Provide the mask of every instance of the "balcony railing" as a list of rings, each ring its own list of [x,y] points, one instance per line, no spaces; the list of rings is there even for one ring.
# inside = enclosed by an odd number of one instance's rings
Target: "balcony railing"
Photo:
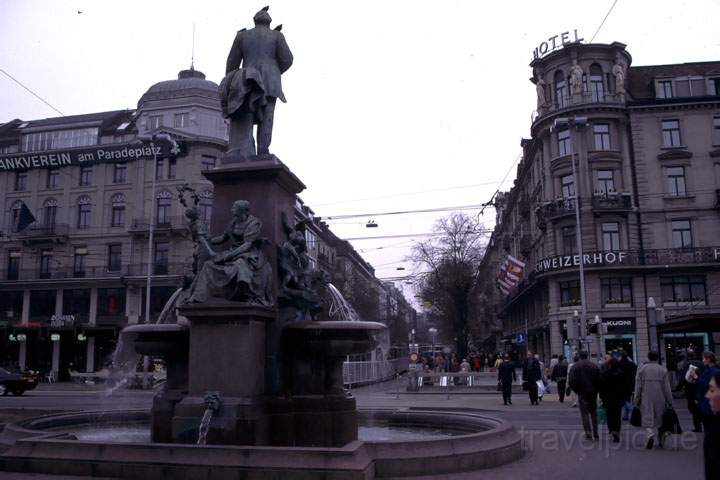
[[[154,221],[154,228],[156,231],[169,230],[184,230],[188,227],[185,218],[181,216],[171,216],[173,217],[155,218]],[[134,218],[128,227],[128,231],[132,233],[143,233],[148,231],[151,222],[149,217],[142,217],[140,218]]]
[[[542,204],[540,207],[539,217],[546,219],[551,219],[571,214],[574,214],[576,198],[572,197],[564,197]]]
[[[129,277],[134,276],[147,276],[147,264],[122,265],[119,269],[109,270],[107,266],[95,266],[78,269],[71,267],[56,267],[49,270],[31,269],[10,270],[6,268],[0,271],[0,281],[58,280],[68,279]],[[184,263],[159,263],[152,265],[153,275],[158,276],[170,275],[175,276],[180,276],[189,272],[190,266]]]
[[[625,210],[631,210],[632,206],[631,198],[630,194],[626,193],[616,194],[618,193],[598,193],[593,195],[592,200],[592,206],[594,210],[606,210],[610,211]]]
[[[624,100],[623,96],[613,93],[594,94],[590,92],[583,92],[582,94],[565,96],[559,101],[554,100],[549,102],[538,110],[538,119],[546,114],[573,107],[586,106],[596,104],[624,105]]]
[[[65,224],[53,224],[49,225],[33,224],[22,231],[11,234],[16,238],[27,242],[56,241],[66,239],[69,233],[69,225]]]

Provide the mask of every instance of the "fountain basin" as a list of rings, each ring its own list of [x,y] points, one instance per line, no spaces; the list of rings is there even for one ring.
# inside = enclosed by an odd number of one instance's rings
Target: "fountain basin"
[[[199,446],[174,444],[113,442],[108,440],[88,441],[75,440],[68,431],[93,424],[132,426],[150,422],[148,411],[132,411],[105,413],[78,413],[46,416],[10,425],[3,431],[0,441],[13,440],[10,448],[0,459],[0,470],[73,475],[89,475],[139,479],[243,478],[252,471],[253,478],[305,479],[309,478],[370,480],[375,478],[406,477],[462,472],[497,466],[519,458],[522,454],[519,435],[510,424],[479,411],[453,412],[440,410],[410,409],[360,410],[361,423],[377,423],[403,428],[431,429],[436,432],[425,439],[380,440],[354,441],[344,446],[331,448],[242,446],[220,445]],[[453,432],[448,435],[437,435],[444,430]]]
[[[133,340],[135,352],[141,355],[165,357],[187,354],[189,339],[189,331],[188,327],[177,324],[139,324],[126,327],[122,333],[133,336]]]
[[[366,353],[374,348],[377,343],[377,335],[387,329],[386,325],[376,322],[354,321],[306,321],[293,323],[286,326],[284,332],[285,340],[291,349],[295,348],[302,351],[318,352],[333,357],[344,357],[349,355]]]

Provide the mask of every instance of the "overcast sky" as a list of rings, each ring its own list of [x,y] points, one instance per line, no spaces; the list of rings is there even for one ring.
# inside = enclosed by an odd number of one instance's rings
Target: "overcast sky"
[[[296,61],[282,79],[288,103],[277,106],[272,151],[309,186],[301,197],[320,215],[368,213],[476,204],[487,201],[520,153],[520,138],[529,135],[530,117],[536,105],[529,64],[534,47],[549,37],[574,28],[588,42],[614,1],[461,1],[381,0],[348,1],[276,0],[269,5],[274,26],[280,22]],[[64,1],[0,0],[0,67],[68,115],[136,107],[137,101],[153,83],[173,78],[191,63],[193,22],[195,26],[195,67],[217,84],[222,79],[226,58],[236,31],[252,25],[252,15],[268,1]],[[637,65],[720,60],[720,0],[619,0],[594,42],[624,42]],[[342,238],[430,232],[436,220],[446,212],[332,221],[333,229]],[[26,120],[59,116],[0,72],[0,123],[19,117]],[[377,269],[378,278],[404,274],[397,270],[412,245],[412,238],[352,242]],[[491,228],[495,212],[487,209],[483,219]],[[374,218],[379,228],[367,229],[364,224]],[[502,187],[510,188],[514,171]]]

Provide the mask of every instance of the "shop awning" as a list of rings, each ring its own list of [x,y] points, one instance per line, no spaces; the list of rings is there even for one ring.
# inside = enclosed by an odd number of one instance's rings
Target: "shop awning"
[[[720,332],[720,315],[712,313],[693,313],[679,316],[667,317],[665,323],[658,326],[658,333],[695,333]]]

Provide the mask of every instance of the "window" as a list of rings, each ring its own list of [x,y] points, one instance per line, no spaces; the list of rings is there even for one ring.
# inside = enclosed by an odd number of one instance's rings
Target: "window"
[[[75,316],[76,323],[85,323],[89,320],[90,304],[91,289],[87,288],[88,289],[63,289],[63,306],[62,311],[64,315],[71,315]]]
[[[170,179],[174,179],[176,178],[177,170],[177,160],[173,158],[172,159],[168,159],[168,169],[167,178]]]
[[[163,121],[162,123],[163,118],[162,115],[157,115],[155,116],[149,116],[147,125],[147,129],[149,130],[153,130],[163,126]]]
[[[109,244],[108,247],[108,271],[121,271],[122,248],[122,244]]]
[[[657,98],[664,99],[668,99],[673,97],[672,82],[671,80],[663,80],[657,82]]]
[[[154,256],[154,262],[153,269],[155,275],[167,275],[169,266],[169,242],[165,241],[159,241],[155,243]]]
[[[597,64],[592,64],[590,67],[590,82],[589,86],[592,102],[603,102],[605,97],[604,92],[603,73],[601,67]]]
[[[684,167],[680,166],[675,167],[666,167],[666,173],[668,185],[668,194],[672,196],[686,196],[687,194]]]
[[[574,178],[572,174],[561,177],[561,192],[563,198],[575,198]]]
[[[11,207],[11,222],[9,227],[10,231],[14,233],[18,232],[19,223],[20,219],[20,213],[22,208],[23,202],[21,201],[16,201]]]
[[[51,278],[51,265],[53,252],[52,249],[42,249],[39,260],[39,278],[44,279]]]
[[[577,253],[577,248],[576,229],[574,225],[562,227],[561,231],[562,239],[562,253],[565,255],[572,255]]]
[[[213,194],[210,190],[206,190],[200,193],[200,201],[198,205],[199,217],[206,225],[210,225],[212,210],[213,198]]]
[[[171,220],[172,194],[166,191],[159,193],[157,200],[156,221],[158,226],[165,226],[170,224]]]
[[[712,137],[713,145],[720,145],[720,116],[715,116],[713,120],[713,133]]]
[[[692,248],[693,245],[690,220],[676,220],[671,222],[672,234],[672,242],[673,248]]]
[[[567,104],[567,87],[564,75],[562,71],[557,71],[554,76],[555,94],[555,98],[556,104],[558,108],[564,108]]]
[[[593,124],[594,145],[596,150],[610,150],[610,141],[609,124]]]
[[[670,302],[706,302],[706,297],[705,276],[674,276],[672,277],[660,277],[662,295],[663,303]]]
[[[3,293],[0,297],[0,319],[13,323],[16,323],[20,321],[22,317],[24,291],[3,291]]]
[[[606,251],[616,251],[620,250],[620,243],[619,222],[604,222],[601,227],[602,233],[602,239],[603,249]]]
[[[57,201],[54,199],[47,199],[43,204],[43,226],[50,230],[54,229],[56,224],[57,212]]]
[[[98,316],[124,316],[125,310],[125,288],[98,288]]]
[[[201,170],[203,171],[210,170],[214,168],[215,168],[216,162],[216,157],[204,155],[202,155],[201,160]]]
[[[90,186],[92,181],[92,167],[86,166],[80,167],[79,178],[79,186]]]
[[[601,279],[601,293],[603,304],[632,304],[632,278],[620,278],[605,278]]]
[[[113,183],[125,183],[127,180],[127,164],[123,162],[114,164],[113,179]]]
[[[189,117],[188,113],[178,113],[174,115],[174,127],[177,128],[185,128],[189,126]]]
[[[662,123],[662,127],[663,145],[666,147],[676,147],[681,145],[681,140],[679,122],[678,120],[663,120]]]
[[[597,189],[598,193],[605,194],[611,193],[616,191],[614,183],[614,170],[597,170],[596,174],[597,176]]]
[[[27,191],[28,172],[26,171],[16,171],[15,176],[14,191]]]
[[[119,193],[114,195],[111,199],[111,227],[123,227],[125,224],[125,196],[121,193]]]
[[[19,276],[20,265],[21,259],[21,254],[20,250],[10,250],[8,253],[8,261],[7,280],[18,280]]]
[[[559,282],[561,306],[572,306],[581,304],[579,282],[578,280]]]
[[[560,156],[569,155],[571,150],[571,146],[570,131],[566,129],[567,130],[562,130],[558,132],[558,155]]]
[[[47,169],[46,172],[46,189],[55,189],[59,187],[59,179],[60,173],[59,169]]]
[[[92,128],[83,128],[79,129],[32,133],[23,135],[22,144],[23,151],[27,152],[40,151],[64,148],[70,148],[97,145],[98,141],[98,127]]]
[[[162,180],[163,178],[164,168],[165,162],[164,164],[164,159],[157,159],[155,166],[155,176],[156,180]]]
[[[711,95],[720,96],[720,78],[714,78],[709,80],[708,90],[709,90],[708,94]]]
[[[86,229],[90,228],[91,218],[91,199],[87,196],[82,196],[78,198],[77,204],[78,208],[77,227],[79,229]]]
[[[86,247],[75,247],[74,251],[73,264],[73,277],[80,278],[85,277],[86,271],[86,262],[88,251]]]
[[[47,323],[55,312],[57,292],[56,290],[30,290],[30,300],[29,319],[32,321]]]

